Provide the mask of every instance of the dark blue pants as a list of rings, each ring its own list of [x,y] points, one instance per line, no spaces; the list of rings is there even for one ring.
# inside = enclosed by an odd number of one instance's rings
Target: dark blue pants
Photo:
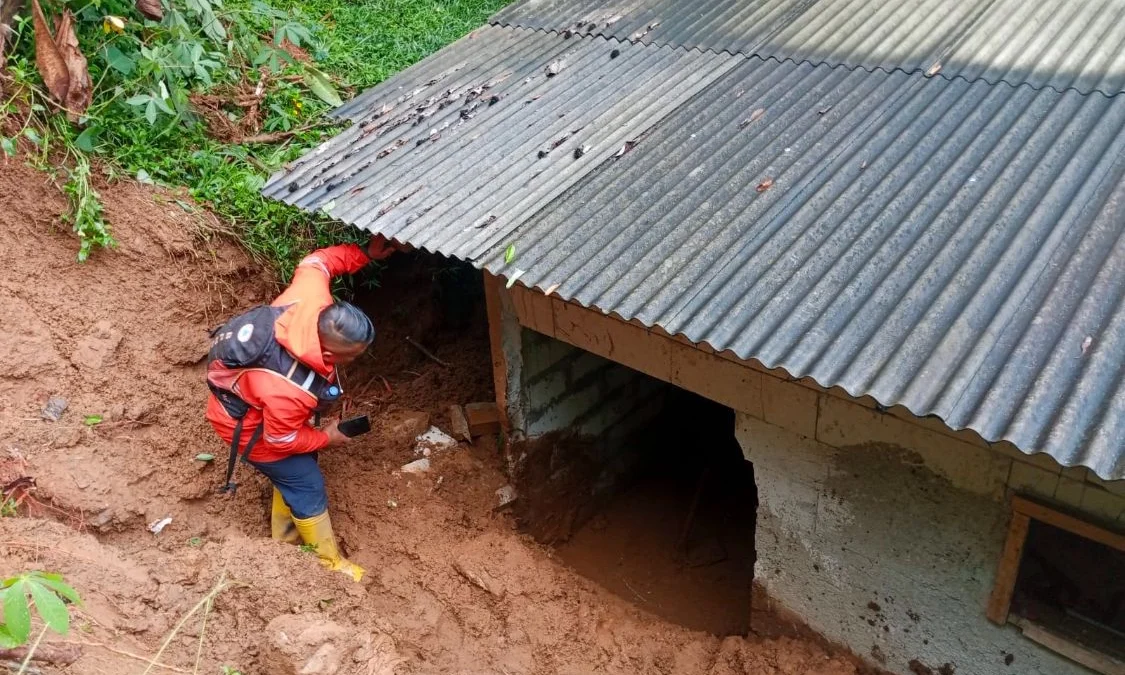
[[[272,462],[248,462],[267,477],[279,491],[292,512],[293,518],[306,519],[319,515],[327,511],[328,501],[324,479],[317,462],[317,452],[292,455],[284,459]]]

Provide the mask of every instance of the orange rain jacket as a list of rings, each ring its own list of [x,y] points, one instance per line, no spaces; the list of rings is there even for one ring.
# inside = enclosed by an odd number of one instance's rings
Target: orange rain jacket
[[[291,285],[271,305],[275,307],[287,307],[274,324],[275,338],[281,346],[302,363],[333,382],[336,378],[335,369],[324,364],[318,331],[318,322],[321,311],[333,303],[329,285],[333,277],[360,271],[371,259],[362,247],[355,245],[339,245],[318,250],[307,256],[297,265]],[[251,407],[245,417],[239,451],[243,452],[253,430],[264,421],[262,437],[251,450],[249,459],[258,462],[273,462],[294,454],[316,451],[326,447],[328,435],[312,426],[311,419],[317,401],[292,381],[267,372],[248,371],[239,378],[239,396]],[[230,445],[236,423],[213,393],[209,398],[206,416],[220,437]]]

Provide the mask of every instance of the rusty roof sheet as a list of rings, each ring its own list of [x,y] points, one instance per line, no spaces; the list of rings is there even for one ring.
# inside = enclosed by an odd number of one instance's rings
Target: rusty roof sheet
[[[1073,88],[1085,93],[1099,91],[1110,96],[1125,90],[1125,0],[1048,0],[1032,3],[1021,0],[897,0],[707,0],[684,2],[677,0],[626,0],[621,2],[589,0],[525,0],[502,9],[492,20],[494,24],[598,35],[623,40],[855,68],[931,72],[953,77],[1062,89]]]
[[[567,39],[530,30],[488,27],[365,93],[339,112],[355,122],[349,129],[309,153],[268,182],[264,194],[310,210],[322,210],[339,219],[421,247],[470,260],[507,241],[507,233],[521,221],[552,201],[628,140],[639,135],[737,63],[726,56],[665,48],[611,44],[600,38]]]

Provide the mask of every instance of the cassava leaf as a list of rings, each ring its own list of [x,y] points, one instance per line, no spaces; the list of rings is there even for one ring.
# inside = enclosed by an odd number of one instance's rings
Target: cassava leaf
[[[26,580],[20,579],[4,591],[3,603],[4,617],[4,624],[10,636],[19,644],[26,642],[30,633],[30,612],[25,594]]]
[[[342,101],[327,75],[317,69],[305,67],[304,80],[311,92],[327,104],[334,107],[342,106]]]
[[[13,649],[21,645],[23,642],[15,639],[15,638],[4,624],[0,624],[0,649]]]
[[[37,580],[42,584],[63,598],[74,604],[81,605],[81,600],[76,590],[71,586],[63,581],[61,575],[53,574],[44,574]]]
[[[105,48],[104,55],[106,62],[110,67],[124,75],[129,75],[135,70],[136,64],[132,58],[126,55],[119,49],[115,46],[109,45]]]
[[[52,630],[62,635],[66,635],[69,630],[69,613],[64,603],[54,592],[35,580],[30,580],[27,584],[39,615]]]
[[[93,152],[96,148],[98,135],[100,134],[101,128],[97,126],[89,126],[77,137],[76,142],[77,147],[84,152]]]

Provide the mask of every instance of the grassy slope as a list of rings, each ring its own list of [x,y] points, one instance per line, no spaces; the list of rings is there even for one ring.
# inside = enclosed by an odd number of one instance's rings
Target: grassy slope
[[[372,86],[459,38],[485,22],[487,18],[506,4],[505,0],[457,0],[446,2],[411,0],[369,0],[365,2],[350,2],[346,0],[302,0],[289,2],[287,6],[301,7],[311,17],[319,19],[326,28],[322,36],[326,53],[322,66],[361,88]]]
[[[174,186],[186,186],[194,197],[230,222],[250,250],[287,277],[295,261],[311,247],[360,235],[357,230],[261,197],[259,190],[270,173],[335,133],[332,128],[311,128],[281,142],[270,144],[232,145],[209,137],[202,123],[151,124],[139,112],[120,102],[125,97],[111,86],[97,88],[88,121],[83,126],[68,124],[62,116],[43,106],[33,106],[41,140],[34,140],[39,149],[32,161],[49,170],[53,165],[72,166],[79,158],[75,149],[80,132],[97,129],[95,147],[82,151],[112,170]],[[308,27],[316,37],[315,65],[333,76],[342,87],[357,92],[378,83],[474,29],[505,4],[505,0],[449,0],[445,2],[411,0],[265,0],[276,8],[293,10],[293,18]],[[309,127],[323,121],[327,106],[300,84],[274,76],[265,91],[263,132]],[[101,13],[118,13],[136,20],[131,0],[104,0],[105,8],[93,11],[83,24],[82,47],[89,57],[93,80],[100,83],[109,71],[100,48],[109,37],[101,30]],[[7,74],[27,92],[42,84],[36,69],[30,22],[24,22],[17,38]],[[25,112],[30,104],[20,94],[0,99],[0,143],[13,142],[2,134],[34,136]],[[83,0],[47,0],[49,11],[58,14],[62,3],[79,7]],[[252,7],[252,0],[227,0],[226,6]],[[74,182],[75,169],[62,169],[60,178]],[[231,70],[226,80],[257,74]],[[57,147],[70,154],[57,160]]]
[[[376,84],[470,32],[507,3],[503,0],[452,0],[444,2],[413,0],[275,0],[275,6],[297,9],[322,27],[317,37],[322,41],[318,65],[358,91]],[[285,273],[314,241],[321,244],[349,234],[281,204],[261,198],[256,191],[267,173],[262,166],[272,169],[320,141],[325,134],[311,134],[269,156],[260,157],[257,168],[245,160],[227,164],[225,150],[220,147],[203,154],[193,151],[184,156],[166,158],[161,164],[191,168],[189,173],[178,171],[177,182],[189,185],[199,198],[212,202],[220,212],[243,221],[246,244],[255,252],[274,262]]]

